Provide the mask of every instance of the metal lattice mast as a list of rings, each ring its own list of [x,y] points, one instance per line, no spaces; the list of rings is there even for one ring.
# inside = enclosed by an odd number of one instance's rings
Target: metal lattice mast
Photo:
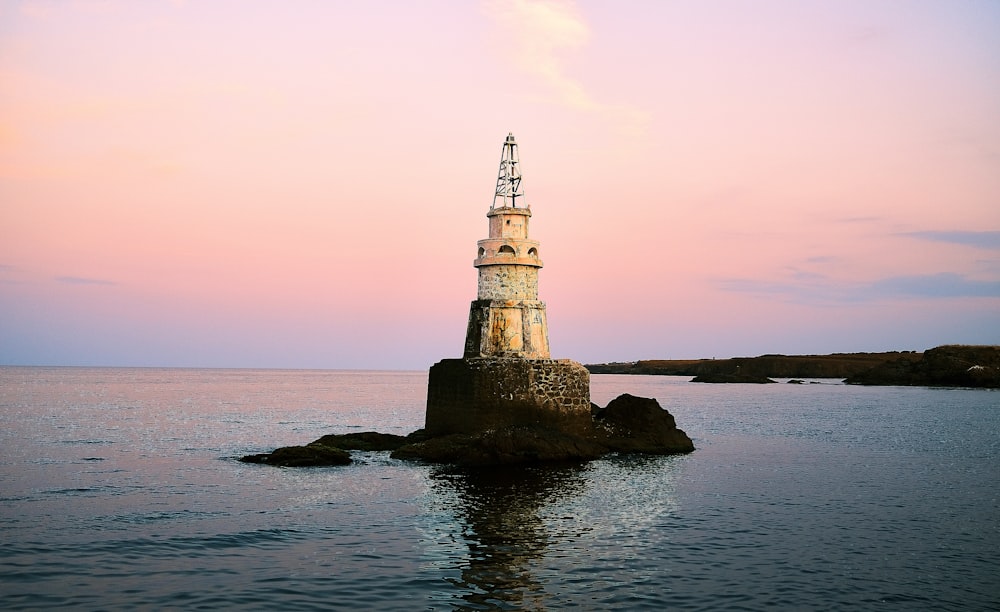
[[[520,171],[517,144],[512,133],[508,133],[503,146],[495,194],[491,209],[495,208],[499,198],[502,207],[517,207],[517,198],[523,198],[524,194],[521,185],[521,175]]]

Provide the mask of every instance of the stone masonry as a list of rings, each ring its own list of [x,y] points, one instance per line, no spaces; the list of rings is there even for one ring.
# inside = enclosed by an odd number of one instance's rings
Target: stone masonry
[[[470,359],[444,359],[430,369],[425,429],[428,435],[436,436],[454,433],[468,433],[517,425],[543,426],[585,436],[592,424],[589,394],[589,373],[581,364],[568,360],[545,360],[474,358]]]

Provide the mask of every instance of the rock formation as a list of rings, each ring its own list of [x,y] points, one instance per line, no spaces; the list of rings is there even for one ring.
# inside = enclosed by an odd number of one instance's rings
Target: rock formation
[[[663,409],[655,399],[637,397],[627,394],[623,394],[610,402],[606,408],[596,410],[594,417],[598,432],[598,440],[610,450],[618,452],[630,452],[652,454],[668,454],[689,452],[694,450],[693,443],[683,431],[677,428],[674,417],[667,411]]]
[[[339,465],[350,463],[349,450],[380,451],[391,450],[393,458],[470,466],[503,465],[558,461],[576,461],[594,459],[613,452],[655,454],[687,453],[694,450],[693,442],[683,431],[677,428],[674,417],[655,400],[623,394],[610,402],[606,408],[591,407],[585,420],[573,422],[571,428],[559,421],[525,421],[480,429],[470,428],[468,432],[431,435],[422,429],[405,436],[370,432],[325,436],[304,446],[281,447],[272,452],[245,456],[240,461],[288,467]]]

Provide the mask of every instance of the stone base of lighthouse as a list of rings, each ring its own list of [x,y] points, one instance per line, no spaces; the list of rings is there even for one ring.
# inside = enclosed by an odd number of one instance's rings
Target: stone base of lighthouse
[[[511,426],[526,425],[548,427],[586,437],[593,427],[589,389],[590,375],[585,366],[570,360],[477,357],[471,358],[442,360],[431,367],[429,374],[425,429],[431,437],[457,433],[472,433]]]

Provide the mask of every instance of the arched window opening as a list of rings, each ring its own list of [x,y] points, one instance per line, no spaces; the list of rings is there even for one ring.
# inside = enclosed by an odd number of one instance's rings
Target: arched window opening
[[[513,247],[509,245],[502,245],[497,253],[503,254],[516,255],[515,251]]]
[[[537,258],[538,256],[538,252],[537,248],[533,247],[529,249],[528,254],[530,257]]]
[[[485,254],[485,249],[482,247],[481,246],[478,250],[478,258],[482,258]]]

